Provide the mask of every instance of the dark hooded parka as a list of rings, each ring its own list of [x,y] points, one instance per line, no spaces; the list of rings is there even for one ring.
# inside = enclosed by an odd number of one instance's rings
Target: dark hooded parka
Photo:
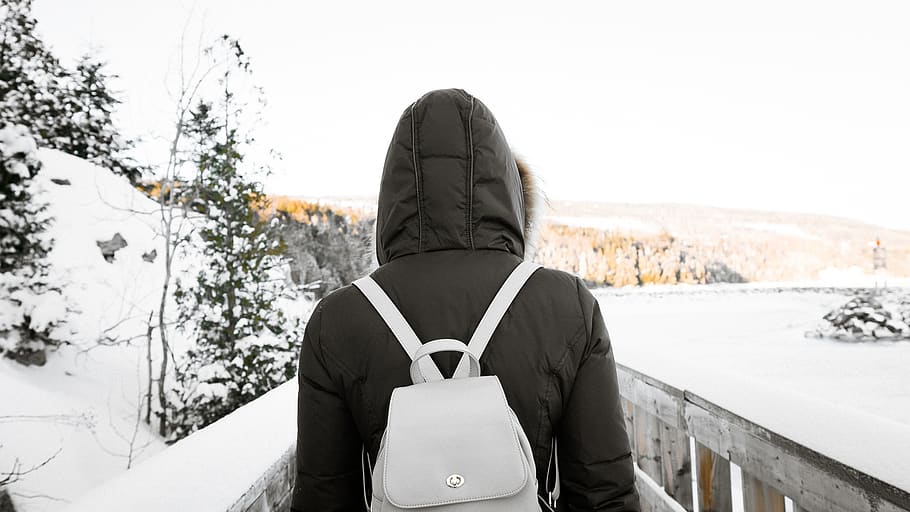
[[[387,152],[378,201],[375,250],[380,266],[372,274],[424,342],[440,338],[469,339],[492,298],[513,268],[523,260],[530,217],[530,177],[521,171],[499,126],[486,105],[460,89],[432,91],[405,109]],[[639,511],[631,457],[621,409],[611,343],[596,301],[579,278],[564,272],[543,268],[533,274],[502,319],[481,359],[482,374],[496,374],[533,448],[540,491],[546,493],[546,474],[554,435],[557,439],[561,489],[559,511]],[[376,311],[357,288],[345,285],[319,301],[307,325],[300,355],[297,466],[292,508],[300,512],[360,511],[365,509],[361,449],[365,445],[370,461],[376,461],[393,388],[410,385],[409,366],[411,361]],[[432,356],[444,376],[452,376],[460,354],[443,353]]]

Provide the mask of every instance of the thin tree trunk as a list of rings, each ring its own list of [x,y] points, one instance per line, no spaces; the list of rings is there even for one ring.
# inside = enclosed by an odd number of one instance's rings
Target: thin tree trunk
[[[159,424],[159,433],[162,437],[167,435],[167,402],[165,392],[165,383],[167,372],[169,349],[165,319],[165,309],[171,274],[171,232],[172,210],[169,217],[165,223],[165,277],[162,289],[158,313],[159,333],[162,351],[162,358],[160,366],[158,382],[158,396],[160,409]],[[174,191],[170,190],[168,195],[173,195]]]
[[[151,311],[147,323],[147,390],[145,400],[146,404],[145,421],[146,425],[151,425],[151,407],[153,383],[152,339],[154,311]]]

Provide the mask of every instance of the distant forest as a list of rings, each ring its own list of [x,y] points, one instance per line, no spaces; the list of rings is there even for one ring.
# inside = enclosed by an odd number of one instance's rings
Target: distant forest
[[[291,262],[291,277],[293,282],[309,290],[315,298],[320,298],[331,291],[347,284],[367,273],[373,264],[372,235],[374,219],[365,219],[358,211],[328,206],[281,196],[271,196],[267,202],[267,206],[260,212],[265,218],[278,218],[281,235],[286,245],[286,250]]]
[[[578,275],[591,285],[616,286],[689,283],[693,284],[726,283],[740,283],[748,281],[754,274],[748,271],[744,276],[743,269],[761,271],[753,266],[744,265],[746,259],[727,252],[723,246],[713,247],[694,245],[678,239],[668,233],[646,236],[635,236],[587,227],[570,226],[558,224],[544,224],[538,236],[536,259],[541,264],[573,273]]]
[[[689,236],[679,236],[665,230],[657,233],[636,233],[623,230],[568,225],[555,222],[544,222],[537,233],[535,259],[542,264],[578,275],[592,286],[640,286],[652,284],[699,284],[816,279],[827,268],[847,269],[855,267],[867,274],[873,273],[871,247],[862,239],[863,229],[844,225],[806,227],[807,233],[819,233],[819,236],[794,237],[779,233],[730,228],[719,222],[706,222],[707,228],[689,229]],[[275,195],[264,214],[270,216],[277,215],[285,220],[289,251],[295,263],[295,279],[302,283],[315,282],[321,294],[348,283],[375,264],[372,245],[374,213],[365,208],[338,206]],[[902,238],[888,248],[889,275],[910,276],[910,244]],[[825,229],[838,230],[828,236]]]

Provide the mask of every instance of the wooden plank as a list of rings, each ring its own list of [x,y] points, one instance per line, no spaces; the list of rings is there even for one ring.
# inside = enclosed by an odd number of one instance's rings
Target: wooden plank
[[[287,479],[292,490],[294,488],[297,473],[296,468],[296,444],[294,448],[287,453],[288,457],[287,462]]]
[[[742,483],[743,503],[745,512],[785,512],[785,501],[784,496],[771,486],[765,483],[744,471],[742,473]]]
[[[723,457],[696,441],[698,494],[699,494],[699,511],[704,512],[732,512],[732,499],[729,462]]]
[[[273,469],[273,476],[270,482],[268,482],[265,493],[268,501],[269,510],[274,511],[278,511],[282,510],[283,503],[288,499],[292,492],[293,485],[287,475],[288,460],[296,458],[294,453],[288,452],[283,457],[279,464]]]
[[[688,512],[662,489],[660,485],[653,480],[636,465],[635,467],[636,487],[639,493],[642,512]]]
[[[226,512],[271,511],[273,506],[281,502],[286,494],[291,493],[291,485],[288,480],[288,472],[289,459],[293,460],[296,454],[296,444],[285,452],[280,459],[276,461],[247,489],[242,493],[232,506]],[[269,486],[271,489],[271,496],[269,496]]]
[[[634,429],[635,433],[636,460],[640,468],[655,481],[660,485],[662,484],[661,451],[660,442],[660,422],[656,417],[646,413],[642,408],[635,406],[633,416]]]
[[[904,512],[910,509],[910,494],[781,436],[719,407],[696,395],[686,392],[684,404],[684,417],[688,432],[706,447],[717,453],[725,454],[744,471],[775,488],[808,510],[830,512]]]
[[[634,422],[634,404],[630,401],[624,398],[621,398],[627,435],[628,435],[630,444],[630,449],[633,454],[636,453]]]
[[[645,375],[621,365],[617,365],[617,375],[621,396],[649,414],[674,427],[684,429],[682,400],[684,395],[682,391],[672,387]]]
[[[663,486],[668,495],[672,496],[685,509],[691,512],[694,511],[692,492],[692,469],[689,438],[686,433],[665,423],[660,422],[660,437],[662,476]]]
[[[651,502],[646,500],[641,494],[641,491],[639,491],[640,500],[639,502],[640,512],[655,512],[656,505]]]

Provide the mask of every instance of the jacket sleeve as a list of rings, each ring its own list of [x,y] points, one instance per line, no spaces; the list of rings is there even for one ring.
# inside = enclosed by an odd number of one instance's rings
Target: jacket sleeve
[[[301,350],[298,374],[298,394],[296,472],[291,508],[292,512],[323,512],[360,511],[365,510],[361,458],[361,440],[346,402],[342,383],[334,379],[328,369],[330,362],[319,338],[322,310],[320,302],[307,324]]]
[[[601,511],[620,512],[640,512],[639,496],[636,489],[633,465],[619,394],[614,358],[610,340],[598,303],[582,282],[577,280],[579,299],[586,325],[587,338],[581,356],[575,380],[557,431],[558,457],[561,491],[557,504],[559,512]]]

